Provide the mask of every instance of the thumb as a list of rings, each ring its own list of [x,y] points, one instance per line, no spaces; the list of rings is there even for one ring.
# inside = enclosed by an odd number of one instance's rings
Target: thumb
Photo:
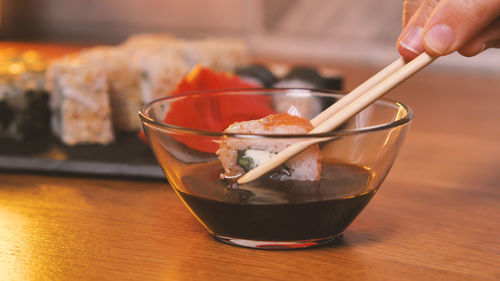
[[[405,6],[403,24],[406,24],[397,41],[397,47],[399,52],[405,60],[411,60],[424,51],[424,47],[421,40],[422,32],[424,26],[439,1],[437,0],[426,0],[420,2],[420,6],[417,8],[411,5],[411,11],[407,11],[408,5],[406,5],[407,1],[405,1]],[[411,18],[407,20],[407,13],[412,12]]]
[[[431,55],[438,56],[446,55],[454,52],[464,45],[469,41],[478,33],[491,23],[500,14],[500,1],[496,0],[441,0],[437,6],[429,19],[422,32],[424,50]]]

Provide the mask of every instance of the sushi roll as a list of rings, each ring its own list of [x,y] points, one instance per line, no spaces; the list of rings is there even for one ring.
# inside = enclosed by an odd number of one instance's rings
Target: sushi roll
[[[137,112],[142,103],[141,99],[139,78],[140,74],[136,67],[130,61],[129,53],[122,48],[118,48],[109,46],[98,46],[84,50],[79,53],[78,57],[87,64],[103,70],[107,77],[109,101],[111,108],[113,129],[118,132],[135,132],[140,128],[141,124],[137,117]]]
[[[13,49],[7,49],[5,50],[0,50],[0,139],[24,140],[45,135],[50,132],[50,123],[49,94],[44,87],[45,83],[45,73],[46,67],[45,60],[37,52],[31,51],[20,53]]]
[[[339,72],[335,70],[325,68],[317,69],[311,67],[303,66],[296,66],[289,71],[283,78],[273,85],[273,87],[278,88],[310,88],[325,89],[337,91],[343,91],[343,79]]]
[[[106,145],[112,143],[115,139],[112,121],[112,109],[110,104],[109,89],[109,81],[105,70],[97,64],[77,55],[71,55],[53,61],[47,71],[47,88],[51,91],[50,104],[52,110],[51,125],[53,133],[66,145],[91,144],[99,144]]]
[[[327,84],[324,79],[318,71],[314,68],[303,66],[296,66],[289,71],[280,81],[276,83],[273,87],[278,88],[310,88],[325,89]]]
[[[325,81],[325,89],[326,89],[334,91],[343,91],[344,89],[344,80],[341,72],[337,69],[326,67],[321,67],[317,69]]]
[[[220,177],[229,179],[239,177],[268,160],[281,151],[298,140],[268,139],[264,140],[260,139],[239,139],[230,137],[219,142],[220,146],[217,153],[225,172]],[[229,126],[224,132],[229,133],[277,134],[305,134],[313,128],[309,120],[297,116],[282,113],[269,115],[261,119],[241,122],[236,122]],[[319,181],[321,172],[321,155],[318,144],[315,144],[299,154],[285,162],[282,168],[280,179],[285,179],[301,181]]]
[[[243,67],[238,68],[234,71],[238,76],[245,80],[259,85],[264,88],[268,88],[275,84],[278,78],[266,67],[262,65],[257,64],[253,64]]]
[[[324,106],[319,99],[313,98],[307,90],[302,91],[298,90],[294,90],[283,94],[274,96],[274,104],[278,112],[286,112],[289,114],[311,119],[322,111]],[[318,89],[325,88],[326,85],[324,80],[316,69],[302,66],[297,66],[290,70],[288,74],[272,86],[275,88],[301,88],[310,89],[314,88]]]
[[[278,112],[287,112],[288,114],[300,116],[308,119],[312,119],[321,112],[333,104],[332,99],[323,99],[318,97],[314,97],[305,89],[317,89],[340,90],[342,89],[342,77],[337,73],[330,72],[328,76],[323,76],[322,73],[314,68],[303,66],[297,66],[292,69],[278,82],[273,85],[274,88],[302,88],[305,90],[299,90],[299,89],[287,92],[282,95],[277,95],[273,97],[275,106]]]
[[[246,46],[242,40],[235,39],[209,38],[198,40],[184,40],[181,51],[182,51],[184,61],[191,67],[193,67],[198,64],[208,67],[217,71],[229,71],[233,70],[237,67],[248,63],[249,57],[248,51]]]

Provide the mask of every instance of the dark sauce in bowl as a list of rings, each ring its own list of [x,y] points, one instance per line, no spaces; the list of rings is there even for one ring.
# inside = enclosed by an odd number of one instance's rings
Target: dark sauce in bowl
[[[367,204],[376,191],[376,187],[370,187],[371,173],[367,168],[350,164],[336,163],[323,163],[321,181],[316,182],[304,181],[278,181],[265,177],[250,183],[238,186],[219,178],[222,169],[218,163],[206,163],[189,170],[182,178],[181,184],[174,185],[176,191],[191,211],[211,233],[219,236],[259,241],[289,241],[319,239],[336,236],[343,232]]]

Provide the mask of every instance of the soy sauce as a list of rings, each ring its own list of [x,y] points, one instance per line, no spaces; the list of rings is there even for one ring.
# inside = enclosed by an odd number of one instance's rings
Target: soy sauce
[[[222,169],[218,163],[210,163],[197,166],[182,177],[181,189],[175,188],[177,192],[189,208],[211,233],[221,236],[243,239],[262,241],[287,241],[316,239],[335,236],[344,231],[374,195],[376,188],[370,186],[371,172],[363,167],[349,164],[337,163],[323,163],[322,180],[318,182],[302,181],[278,181],[265,177],[253,182],[239,186],[219,178]]]

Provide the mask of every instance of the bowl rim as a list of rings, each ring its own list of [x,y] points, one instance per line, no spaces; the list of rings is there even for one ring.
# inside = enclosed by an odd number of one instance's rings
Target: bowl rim
[[[167,96],[150,101],[142,106],[139,112],[139,116],[143,123],[147,124],[160,129],[164,129],[178,133],[215,137],[259,138],[301,138],[338,137],[366,133],[385,130],[408,124],[413,118],[413,110],[408,106],[402,103],[392,99],[383,97],[377,100],[375,103],[384,102],[403,109],[407,114],[391,122],[353,129],[345,129],[337,130],[325,133],[309,134],[263,134],[241,133],[233,133],[209,131],[184,127],[168,124],[150,117],[147,113],[153,106],[164,101],[182,98],[187,96],[204,95],[233,92],[238,93],[266,94],[270,92],[297,91],[307,91],[315,95],[330,96],[333,94],[337,96],[344,96],[345,92],[312,88],[234,88],[232,89],[206,90],[200,91],[189,92]]]

